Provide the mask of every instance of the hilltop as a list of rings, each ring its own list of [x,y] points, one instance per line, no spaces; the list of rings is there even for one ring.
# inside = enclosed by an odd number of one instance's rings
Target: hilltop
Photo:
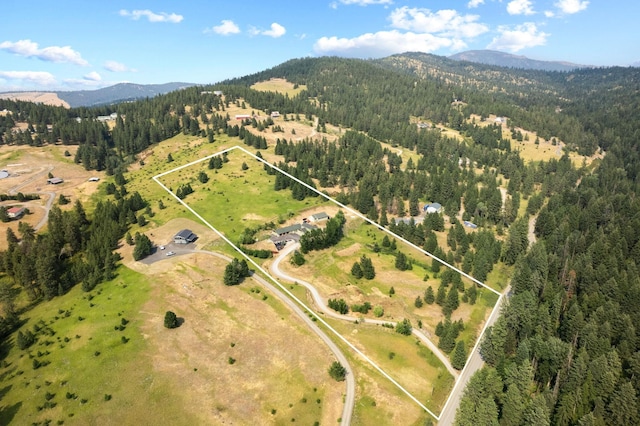
[[[509,54],[504,52],[489,50],[473,50],[469,51],[461,52],[449,56],[448,58],[456,60],[510,68],[550,71],[571,71],[580,68],[588,68],[589,66],[585,65],[581,65],[563,61],[546,61],[531,59],[525,56]]]

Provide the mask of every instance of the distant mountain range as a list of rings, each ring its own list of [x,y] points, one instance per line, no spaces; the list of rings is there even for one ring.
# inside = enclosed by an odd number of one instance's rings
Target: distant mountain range
[[[395,68],[403,68],[408,72],[441,77],[449,81],[457,81],[478,79],[480,74],[489,69],[500,70],[492,67],[501,67],[511,69],[542,71],[562,71],[566,72],[582,68],[595,68],[592,66],[560,61],[544,61],[531,59],[526,57],[492,50],[471,50],[448,56],[443,56],[414,52],[409,52],[378,59],[372,61],[386,67]],[[12,92],[0,93],[0,98],[5,98],[44,103],[52,105],[62,105],[68,107],[88,107],[113,104],[165,94],[177,90],[198,85],[197,83],[172,82],[163,84],[145,84],[123,83],[95,90],[48,92]],[[476,64],[473,75],[468,75],[464,61]],[[640,66],[640,61],[629,66],[636,67]],[[491,84],[496,82],[494,77]],[[500,84],[507,84],[503,80]]]
[[[115,85],[95,90],[70,91],[66,92],[57,92],[58,97],[68,103],[71,107],[90,106],[117,103],[149,97],[152,97],[196,85],[192,83],[176,82],[161,84],[146,84],[120,83]]]
[[[5,98],[25,101],[40,102],[52,105],[62,105],[70,107],[86,107],[113,104],[156,96],[196,85],[195,83],[174,82],[162,84],[147,84],[121,83],[111,86],[94,90],[47,92],[12,92],[0,93],[0,98]]]
[[[472,50],[458,53],[448,57],[451,59],[457,60],[511,68],[550,71],[571,71],[578,68],[592,68],[592,66],[576,64],[568,62],[558,61],[544,61],[531,59],[524,56],[515,55],[503,52],[490,50]]]

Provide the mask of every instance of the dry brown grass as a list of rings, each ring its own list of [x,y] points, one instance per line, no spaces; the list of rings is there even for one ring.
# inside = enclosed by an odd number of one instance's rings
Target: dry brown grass
[[[270,80],[259,82],[251,86],[252,89],[260,91],[270,91],[285,94],[289,96],[289,97],[293,97],[306,88],[307,87],[303,85],[296,88],[294,84],[282,78],[271,78]]]
[[[24,101],[28,102],[41,103],[47,105],[58,106],[62,106],[66,108],[70,108],[70,105],[65,101],[59,98],[56,93],[46,92],[17,92],[13,93],[4,93],[0,95],[0,98],[4,99]]]
[[[10,176],[5,179],[0,179],[0,193],[21,192],[25,194],[40,193],[41,199],[32,201],[22,202],[8,200],[0,203],[6,207],[13,206],[26,207],[31,213],[19,219],[35,227],[45,215],[45,206],[52,193],[56,202],[61,193],[72,202],[60,208],[67,209],[72,208],[74,202],[78,199],[84,203],[95,193],[100,182],[88,182],[88,178],[94,176],[102,178],[106,176],[104,172],[86,171],[82,165],[74,164],[73,159],[77,146],[65,146],[51,145],[38,148],[26,146],[0,146],[0,168],[9,172]],[[7,227],[17,231],[18,221],[12,221],[7,223],[0,223],[0,234],[4,237]],[[57,185],[50,185],[46,183],[49,170],[54,176],[64,178],[64,183]],[[6,248],[6,242],[5,238],[0,238],[0,249]],[[69,151],[70,157],[64,157],[64,151]]]
[[[223,286],[222,277],[226,261],[208,254],[189,254],[166,259],[148,266],[137,262],[128,262],[131,267],[150,276],[155,285],[142,313],[148,315],[141,330],[152,348],[149,359],[155,370],[181,390],[186,407],[192,407],[203,424],[281,424],[293,418],[305,425],[317,420],[324,424],[334,423],[341,413],[344,384],[331,380],[326,371],[333,359],[332,354],[299,319],[254,281],[248,280],[239,286]],[[187,227],[199,235],[198,245],[205,245],[211,242],[213,232],[194,222],[184,219],[176,219],[152,231],[157,242],[169,239],[178,230]],[[173,310],[185,322],[177,329],[168,332],[163,326],[163,312]],[[130,248],[125,248],[124,259],[131,259]],[[228,357],[232,357],[237,361],[231,366]],[[259,288],[261,292],[250,292],[249,288]],[[278,410],[274,416],[270,412],[272,408]]]

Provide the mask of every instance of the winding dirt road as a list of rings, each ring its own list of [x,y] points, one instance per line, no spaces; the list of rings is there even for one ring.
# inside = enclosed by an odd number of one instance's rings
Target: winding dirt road
[[[48,216],[52,206],[55,200],[56,194],[55,192],[47,191],[36,191],[35,194],[47,195],[49,198],[44,206],[35,206],[44,209],[45,213],[42,219],[33,227],[36,232],[46,224],[48,220]],[[50,172],[55,168],[52,166],[48,166],[48,168],[42,168],[39,172],[17,185],[13,187],[8,190],[8,194],[13,195],[17,194],[21,188],[23,188],[37,179]],[[28,207],[33,205],[31,203],[27,203]]]
[[[280,269],[280,262],[295,250],[301,246],[297,243],[295,244],[288,244],[278,255],[270,266],[270,270],[274,276],[284,280],[302,285],[309,291],[312,296],[315,306],[326,315],[330,317],[351,322],[363,322],[380,325],[387,324],[391,324],[395,327],[395,322],[383,320],[371,319],[369,318],[365,319],[352,316],[339,314],[328,307],[325,299],[313,285],[298,278],[290,276]],[[459,372],[452,367],[448,357],[419,329],[413,328],[412,333],[432,351],[444,365],[450,373],[457,379]]]

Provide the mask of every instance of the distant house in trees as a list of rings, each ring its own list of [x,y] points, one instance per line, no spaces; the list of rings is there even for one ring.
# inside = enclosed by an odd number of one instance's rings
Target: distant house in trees
[[[58,177],[55,177],[47,179],[47,183],[50,184],[56,185],[62,183],[63,183],[63,179]]]
[[[436,213],[440,213],[442,210],[442,205],[438,203],[431,203],[429,204],[425,204],[423,211],[429,214]]]
[[[236,116],[235,114],[235,119],[238,120],[243,120],[250,119],[253,117],[249,114],[237,114]]]
[[[474,229],[478,228],[477,227],[477,225],[469,221],[465,221],[467,220],[463,221],[464,226]]]
[[[25,214],[25,208],[21,207],[12,207],[8,209],[7,210],[7,216],[11,219],[17,219],[21,217]]]
[[[270,115],[272,118],[276,118],[280,117],[280,115],[279,111],[272,111]]]
[[[111,121],[116,119],[118,115],[114,112],[107,116],[98,116],[97,119],[98,121],[103,122]]]
[[[417,218],[411,217],[400,217],[398,218],[394,218],[394,221],[395,225],[399,225],[400,223],[404,223],[405,225],[409,225],[412,223],[417,224],[415,223],[421,222],[420,218],[416,217]]]
[[[183,244],[191,243],[197,239],[197,235],[188,229],[183,229],[174,236],[174,243]]]
[[[214,95],[219,96],[223,96],[223,91],[217,90],[213,92]]]

